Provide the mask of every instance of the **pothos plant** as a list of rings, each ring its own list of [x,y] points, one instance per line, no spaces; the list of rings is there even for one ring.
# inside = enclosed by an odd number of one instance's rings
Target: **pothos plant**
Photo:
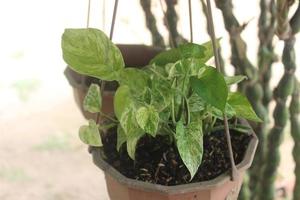
[[[88,124],[81,127],[79,131],[80,139],[85,143],[92,146],[102,146],[100,133],[112,127],[117,127],[117,149],[126,144],[128,155],[134,160],[137,143],[139,139],[147,134],[153,137],[160,135],[169,136],[171,142],[176,145],[181,158],[190,173],[192,179],[202,162],[203,148],[203,136],[217,130],[223,130],[223,126],[215,122],[222,120],[224,112],[229,119],[234,118],[243,118],[255,121],[261,121],[254,112],[247,98],[239,92],[230,92],[229,87],[244,80],[246,76],[237,76],[227,77],[220,73],[213,67],[206,65],[207,61],[213,56],[212,46],[210,42],[201,45],[190,43],[181,45],[177,48],[167,50],[154,57],[148,65],[141,69],[126,67],[120,51],[108,38],[102,31],[90,28],[88,29],[66,29],[62,37],[62,47],[64,60],[72,69],[81,74],[95,77],[104,81],[117,81],[119,85],[114,97],[114,108],[115,116],[108,116],[101,112],[101,90],[98,84],[91,84],[84,101],[84,110],[98,114],[109,119],[107,124],[101,124],[91,119]],[[233,122],[229,128],[248,133],[249,128]]]

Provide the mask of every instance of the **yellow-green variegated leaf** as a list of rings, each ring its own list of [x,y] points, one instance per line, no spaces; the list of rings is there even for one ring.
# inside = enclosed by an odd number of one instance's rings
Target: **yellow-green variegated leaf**
[[[83,106],[84,110],[93,113],[97,113],[101,111],[102,101],[100,89],[99,85],[95,84],[91,84],[83,102]]]
[[[191,176],[191,180],[195,175],[202,161],[203,151],[203,135],[201,121],[199,122],[193,122],[186,126],[181,122],[183,121],[179,121],[176,126],[176,143],[180,156],[188,170],[189,170]]]
[[[91,146],[95,146],[98,147],[102,146],[102,142],[99,131],[98,126],[94,120],[89,120],[89,125],[85,125],[80,127],[79,132],[79,138],[80,138],[82,142]]]
[[[124,69],[124,62],[120,51],[117,46],[113,44],[107,36],[101,31],[97,29],[91,28],[85,29],[66,29],[62,37],[62,44],[63,57],[66,63],[75,71],[82,74],[98,78],[104,80],[110,81],[118,79],[120,70]]]
[[[141,107],[137,110],[136,115],[136,119],[139,126],[147,133],[151,134],[152,136],[156,136],[157,131],[159,122],[159,113],[151,106],[147,107]]]
[[[117,150],[119,151],[122,145],[127,141],[127,137],[123,129],[120,125],[118,125],[117,132]]]

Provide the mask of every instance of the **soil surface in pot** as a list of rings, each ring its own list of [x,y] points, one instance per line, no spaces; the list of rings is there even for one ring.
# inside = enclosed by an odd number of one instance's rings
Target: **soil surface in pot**
[[[122,146],[119,153],[116,149],[117,135],[115,130],[110,130],[103,138],[104,148],[103,158],[126,177],[147,182],[170,186],[190,183],[190,176],[188,170],[184,165],[175,146],[168,144],[168,139],[160,135],[155,138],[150,136],[146,136],[140,139],[137,146],[136,155],[136,160],[134,161],[130,159],[126,151],[126,145]],[[191,182],[198,182],[210,180],[229,170],[230,168],[230,163],[225,135],[223,132],[220,131],[204,136],[204,153],[202,163],[199,168],[198,171]],[[231,137],[235,161],[237,164],[241,162],[243,158],[248,145],[252,136],[232,130],[231,133]]]

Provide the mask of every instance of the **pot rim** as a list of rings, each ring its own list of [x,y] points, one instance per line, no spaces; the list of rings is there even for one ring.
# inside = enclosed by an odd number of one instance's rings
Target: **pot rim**
[[[153,192],[153,191],[162,193],[167,194],[174,194],[192,192],[200,190],[205,190],[215,188],[231,180],[231,178],[228,171],[211,180],[201,182],[184,184],[180,185],[172,186],[166,186],[158,184],[155,184],[133,179],[127,177],[122,174],[109,164],[101,157],[100,148],[91,148],[91,152],[93,159],[94,164],[104,171],[105,175],[109,175],[121,184],[134,189],[139,189],[145,191]],[[248,146],[243,159],[240,163],[236,166],[239,172],[246,171],[251,166],[255,153],[258,143],[258,139],[255,133],[252,128],[249,133],[252,138],[251,139]],[[240,123],[250,125],[245,119],[240,119]]]

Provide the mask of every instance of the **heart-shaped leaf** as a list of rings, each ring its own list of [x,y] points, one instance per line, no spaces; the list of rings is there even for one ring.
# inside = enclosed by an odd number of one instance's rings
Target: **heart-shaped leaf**
[[[119,71],[124,68],[124,62],[120,51],[117,46],[113,44],[105,34],[101,31],[97,29],[91,28],[86,29],[66,29],[62,37],[62,43],[63,57],[66,63],[75,71],[82,74],[90,76],[109,81],[113,80],[117,80],[119,75]]]
[[[246,96],[238,92],[232,92],[234,93],[229,93],[228,100],[228,104],[232,107],[235,112],[237,117],[244,118],[253,121],[258,122],[262,122],[262,121],[256,114]]]
[[[100,89],[99,85],[95,84],[91,84],[85,98],[83,102],[83,106],[84,110],[93,113],[97,113],[101,111],[102,101]]]
[[[136,115],[136,119],[138,124],[145,132],[150,134],[155,137],[157,132],[159,120],[159,115],[157,111],[151,106],[147,107],[142,107],[137,110]]]
[[[80,127],[79,132],[79,136],[82,142],[91,146],[95,146],[98,147],[102,146],[102,142],[99,131],[98,126],[94,120],[89,120],[89,125],[85,125]]]
[[[191,85],[196,94],[200,97],[201,97],[204,102],[213,106],[214,106],[224,112],[227,98],[228,94],[228,90],[227,85],[222,74],[212,67],[205,67],[205,69],[199,78],[195,77],[191,77]]]
[[[192,179],[196,173],[202,161],[203,151],[203,138],[202,127],[201,122],[194,122],[190,123],[186,128],[182,122],[183,121],[179,121],[176,126],[176,142],[179,153],[182,160],[189,171]]]

